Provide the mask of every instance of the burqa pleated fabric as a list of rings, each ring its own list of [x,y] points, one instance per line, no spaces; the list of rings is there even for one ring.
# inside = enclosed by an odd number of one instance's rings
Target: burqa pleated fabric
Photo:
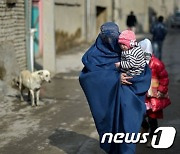
[[[80,84],[86,96],[92,115],[94,119],[97,130],[101,141],[102,137],[104,133],[138,133],[140,129],[143,117],[145,113],[145,92],[149,89],[151,77],[150,67],[146,66],[145,71],[141,75],[137,76],[130,80],[133,84],[131,85],[121,85],[120,78],[121,72],[115,67],[115,63],[120,61],[121,50],[118,44],[119,29],[117,25],[113,22],[109,22],[101,25],[101,31],[97,38],[95,42],[88,50],[84,55],[82,59],[84,66],[79,78]],[[135,144],[119,143],[108,143],[107,141],[104,143],[100,143],[100,147],[108,153],[111,154],[135,154]]]

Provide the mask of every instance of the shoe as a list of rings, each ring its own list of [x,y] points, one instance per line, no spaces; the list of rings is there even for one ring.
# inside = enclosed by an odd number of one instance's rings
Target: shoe
[[[152,140],[152,138],[148,138],[148,140],[146,144],[147,149],[148,148],[152,148],[151,142]]]

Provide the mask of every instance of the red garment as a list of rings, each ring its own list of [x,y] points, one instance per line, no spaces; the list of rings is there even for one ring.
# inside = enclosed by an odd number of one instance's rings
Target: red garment
[[[163,62],[158,59],[153,55],[150,61],[149,66],[152,72],[152,77],[150,90],[147,92],[153,94],[156,93],[157,95],[157,91],[159,91],[164,94],[167,95],[168,90],[168,86],[169,82],[168,74],[163,63]],[[159,102],[158,104],[170,103],[170,101],[169,97],[160,98],[153,97],[151,97],[155,95],[152,95],[150,98],[147,94],[146,99],[146,103],[150,103],[152,105],[158,102]],[[156,109],[158,111],[154,111],[153,113],[152,109],[151,109],[147,111],[147,115],[152,118],[156,118],[160,119],[163,118],[163,110],[161,109],[162,110],[157,109],[161,107],[162,108],[164,107],[162,106],[157,106]]]

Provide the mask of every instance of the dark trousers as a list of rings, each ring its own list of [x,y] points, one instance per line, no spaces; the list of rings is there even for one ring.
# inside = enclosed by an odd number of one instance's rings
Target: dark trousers
[[[162,58],[162,48],[163,42],[161,41],[154,41],[152,44],[153,49],[153,53],[160,61]]]
[[[146,130],[150,129],[150,134],[148,135],[152,138],[153,135],[155,130],[158,128],[158,123],[157,119],[148,117],[148,119],[144,118],[143,122],[142,123],[142,128],[144,129],[148,129]]]

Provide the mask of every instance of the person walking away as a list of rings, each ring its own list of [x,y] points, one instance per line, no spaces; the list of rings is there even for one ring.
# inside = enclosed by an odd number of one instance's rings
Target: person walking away
[[[164,24],[163,22],[164,18],[163,16],[159,16],[157,22],[153,25],[152,26],[150,31],[152,34],[152,41],[153,41],[152,43],[154,54],[160,61],[162,58],[162,50],[163,42],[167,33],[167,29]]]
[[[161,61],[152,54],[152,46],[150,40],[146,39],[142,40],[144,41],[139,42],[140,46],[141,46],[143,51],[144,51],[146,61],[149,65],[150,68],[152,72],[151,86],[146,95],[146,102],[147,114],[148,122],[145,117],[142,124],[143,132],[147,132],[149,128],[150,130],[150,134],[149,136],[150,138],[147,144],[148,147],[151,147],[151,140],[155,130],[158,128],[158,120],[156,119],[162,119],[163,117],[163,109],[167,107],[167,106],[171,104],[171,102],[168,95],[168,87],[169,81],[168,74],[162,61]]]
[[[133,11],[131,11],[129,15],[127,17],[127,21],[126,22],[128,29],[129,29],[135,32],[136,30],[137,20],[136,16],[135,16]]]

